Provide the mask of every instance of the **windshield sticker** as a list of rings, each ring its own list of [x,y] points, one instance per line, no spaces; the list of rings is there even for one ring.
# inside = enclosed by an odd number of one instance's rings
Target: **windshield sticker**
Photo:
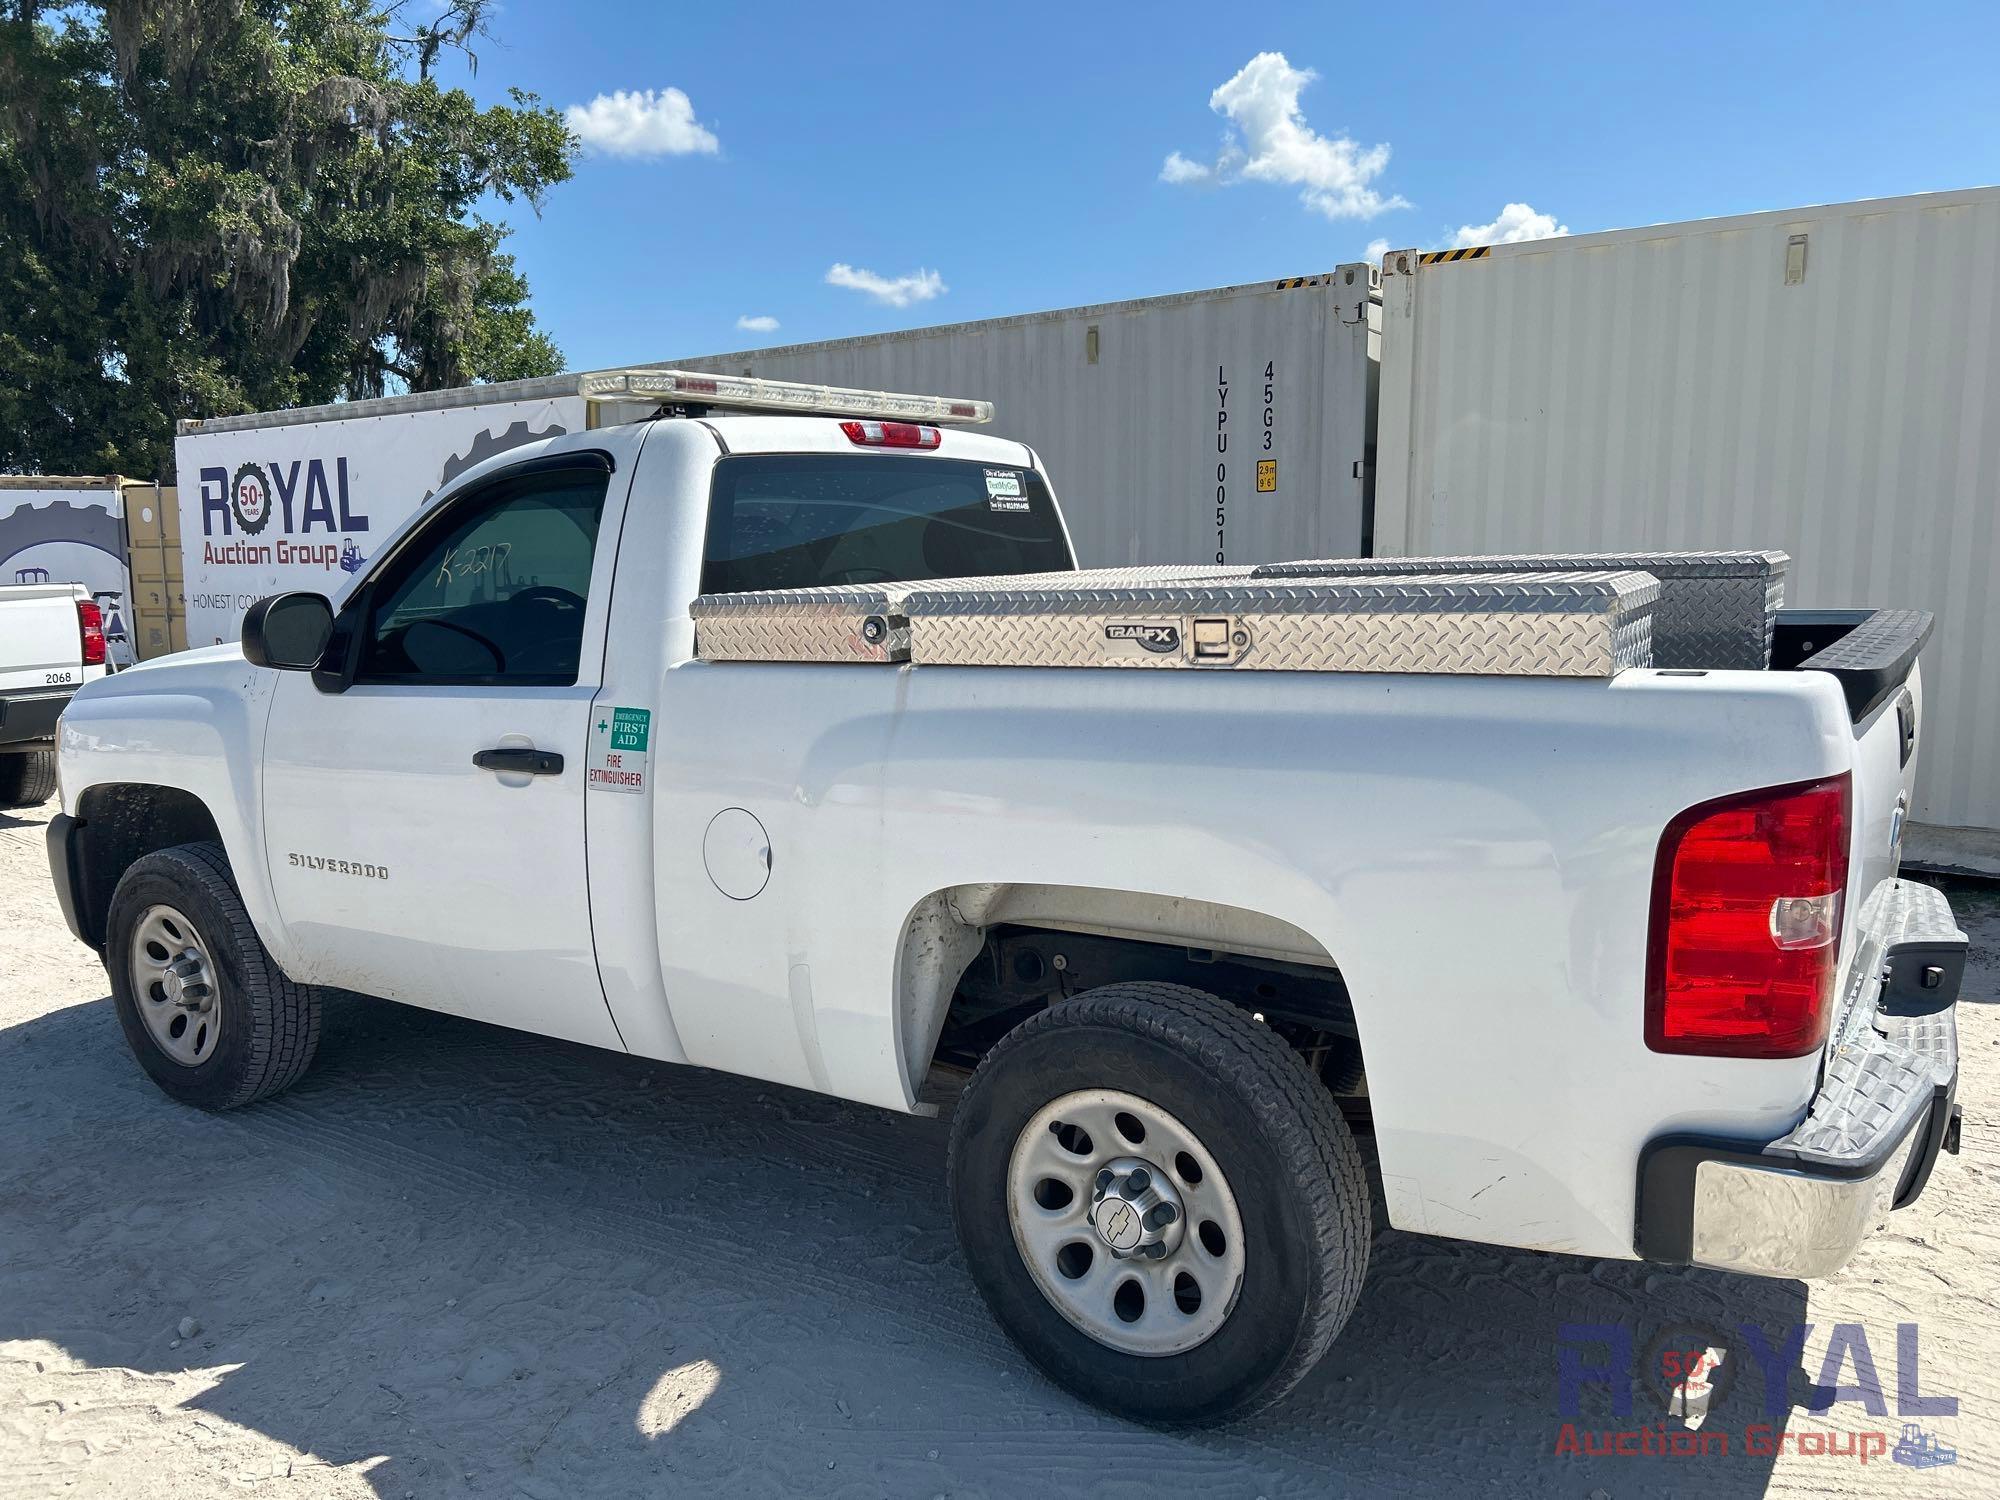
[[[1024,497],[1022,475],[1017,472],[986,469],[984,474],[990,512],[1025,513],[1031,509],[1030,502]]]

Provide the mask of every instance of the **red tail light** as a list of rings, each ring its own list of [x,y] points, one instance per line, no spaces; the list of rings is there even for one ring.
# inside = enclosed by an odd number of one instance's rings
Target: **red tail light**
[[[907,448],[934,449],[941,445],[941,433],[937,427],[892,421],[849,420],[839,423],[842,429],[852,442],[863,445]]]
[[[1662,836],[1656,863],[1649,947],[1645,1031],[1647,1046],[1655,1051],[1731,1057],[1784,1058],[1810,1054],[1823,1044],[1830,1019],[1847,864],[1850,778],[1840,777],[1741,794],[1696,806],[1676,816]]]
[[[86,666],[106,664],[106,644],[100,607],[95,601],[85,599],[76,601],[81,640],[82,663]]]

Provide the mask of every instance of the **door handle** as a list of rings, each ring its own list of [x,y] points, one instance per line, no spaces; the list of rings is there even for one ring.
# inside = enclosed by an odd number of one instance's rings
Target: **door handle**
[[[481,769],[537,775],[559,775],[564,767],[564,757],[558,753],[530,748],[507,747],[482,750],[472,756],[473,764]]]

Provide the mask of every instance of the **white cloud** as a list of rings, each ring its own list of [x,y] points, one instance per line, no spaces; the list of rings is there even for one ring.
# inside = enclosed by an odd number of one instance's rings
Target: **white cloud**
[[[720,149],[717,135],[696,120],[689,96],[677,87],[617,92],[595,96],[587,105],[569,105],[565,111],[565,124],[586,144],[613,156],[646,157],[715,153]]]
[[[1169,154],[1164,163],[1160,175],[1160,180],[1172,184],[1180,184],[1207,181],[1214,177],[1215,172],[1213,168],[1194,161],[1176,151]]]
[[[1162,181],[1179,184],[1203,181],[1230,182],[1248,179],[1299,186],[1302,203],[1329,218],[1372,218],[1387,210],[1409,206],[1401,196],[1382,194],[1372,185],[1388,165],[1391,149],[1384,143],[1365,148],[1344,135],[1322,136],[1307,124],[1299,105],[1300,92],[1318,76],[1310,70],[1294,69],[1282,53],[1266,52],[1258,55],[1210,95],[1210,107],[1232,124],[1222,152],[1212,166],[1193,161],[1176,151],[1167,157],[1160,174]]]
[[[1554,215],[1536,212],[1528,203],[1508,202],[1492,223],[1477,226],[1461,225],[1453,237],[1452,248],[1514,243],[1569,235],[1568,227],[1558,223]]]
[[[1364,258],[1367,262],[1380,264],[1391,247],[1390,241],[1386,238],[1379,237],[1369,241],[1364,252]]]
[[[872,271],[836,262],[825,275],[826,284],[862,292],[887,305],[900,308],[935,298],[947,290],[939,272],[921,268],[914,272],[893,278],[884,277]]]
[[[767,333],[777,330],[781,324],[776,317],[768,315],[744,315],[736,319],[736,326],[738,330],[760,333]]]

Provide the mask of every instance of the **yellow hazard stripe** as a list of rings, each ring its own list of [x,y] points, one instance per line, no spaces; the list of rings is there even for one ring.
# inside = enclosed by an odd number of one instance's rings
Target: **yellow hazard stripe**
[[[1477,246],[1444,251],[1425,252],[1418,257],[1418,265],[1423,266],[1489,257],[1491,251],[1491,246]]]
[[[1275,284],[1275,289],[1281,290],[1294,289],[1316,286],[1322,283],[1322,277],[1296,277],[1278,280]]]

